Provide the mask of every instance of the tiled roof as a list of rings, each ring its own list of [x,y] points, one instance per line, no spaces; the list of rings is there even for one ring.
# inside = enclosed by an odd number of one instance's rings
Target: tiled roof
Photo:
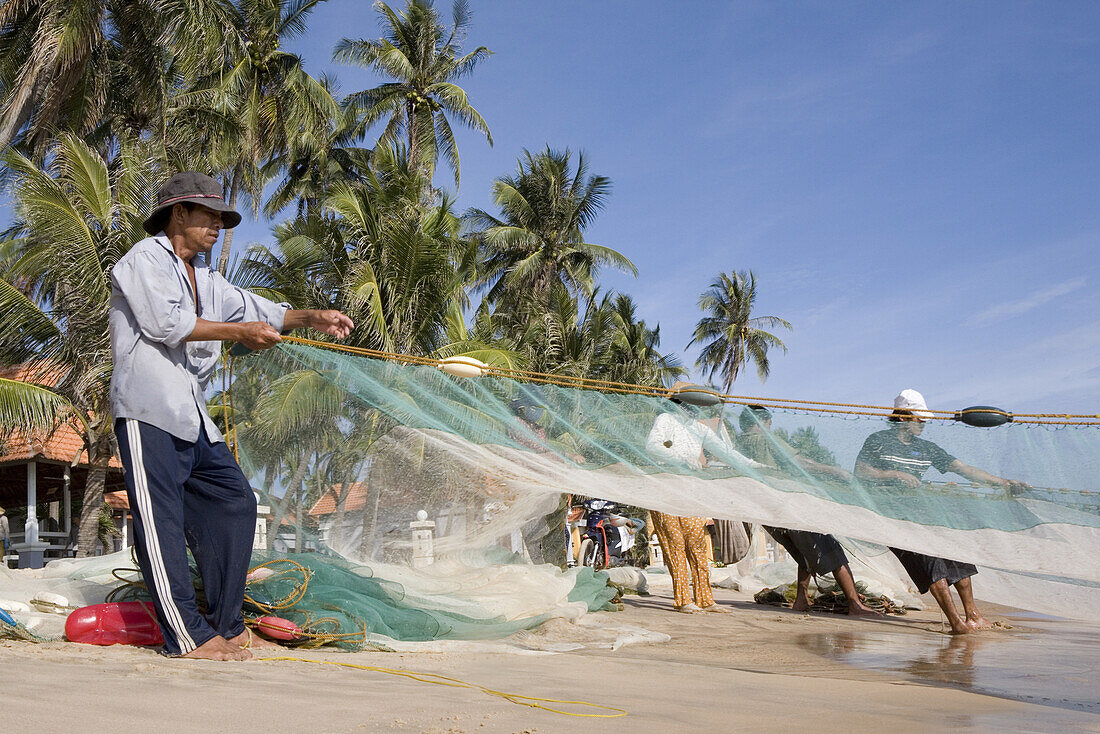
[[[312,516],[319,516],[333,514],[336,510],[336,503],[344,492],[344,484],[336,484],[319,499],[310,509],[308,514]],[[367,482],[355,482],[348,485],[347,493],[344,502],[344,512],[351,512],[363,509],[366,504]]]
[[[5,436],[0,436],[0,444],[6,449],[0,457],[0,464],[11,463],[36,458],[71,463],[79,456],[78,465],[87,465],[88,457],[83,440],[78,432],[69,424],[57,425],[51,432],[34,432],[29,437],[26,433],[17,430]],[[31,375],[31,370],[23,366],[0,369],[0,377],[25,382]],[[112,456],[109,463],[112,468],[121,469],[122,465],[116,456]],[[35,382],[49,381],[50,374],[44,378],[39,374],[34,374]]]
[[[118,509],[129,510],[130,508],[127,492],[123,491],[118,491],[114,492],[106,492],[103,496],[106,503],[114,509]]]

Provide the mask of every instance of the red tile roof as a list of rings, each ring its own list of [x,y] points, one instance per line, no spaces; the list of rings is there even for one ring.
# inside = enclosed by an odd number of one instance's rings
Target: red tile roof
[[[50,432],[35,432],[29,435],[22,431],[16,430],[4,436],[0,436],[0,443],[6,450],[0,457],[0,464],[19,462],[35,458],[71,463],[79,457],[78,465],[88,465],[88,455],[81,435],[69,424],[62,424],[54,427]],[[44,384],[56,380],[60,374],[35,372],[25,365],[0,369],[0,376],[6,379]],[[116,456],[111,457],[109,464],[112,468],[121,469],[122,465]]]
[[[336,512],[337,502],[344,494],[344,484],[336,484],[319,499],[310,509],[308,515],[315,516],[328,515]],[[355,482],[349,484],[344,501],[344,511],[349,512],[363,509],[366,504],[367,482]]]
[[[130,508],[127,492],[123,491],[118,491],[114,492],[106,492],[103,496],[106,503],[114,509],[118,509],[129,510]]]

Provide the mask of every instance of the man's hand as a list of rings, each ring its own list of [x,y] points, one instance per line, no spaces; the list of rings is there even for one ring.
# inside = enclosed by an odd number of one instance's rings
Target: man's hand
[[[899,470],[892,471],[892,479],[895,479],[909,488],[917,488],[921,484],[920,479],[913,475]]]
[[[271,326],[265,322],[259,321],[245,322],[235,325],[238,329],[234,339],[252,350],[264,350],[274,346],[282,340],[280,334]]]
[[[347,337],[354,325],[351,319],[339,311],[335,310],[312,310],[290,309],[284,314],[283,330],[287,330],[308,327],[337,338],[342,339]]]
[[[354,326],[352,320],[341,312],[336,310],[315,310],[309,312],[309,326],[328,335],[341,339],[346,338]]]
[[[1015,496],[1027,490],[1032,489],[1031,485],[1019,480],[1002,479],[1002,487],[1011,495]]]

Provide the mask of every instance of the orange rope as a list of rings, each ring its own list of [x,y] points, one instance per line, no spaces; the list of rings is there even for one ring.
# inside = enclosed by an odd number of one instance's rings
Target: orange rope
[[[557,375],[510,368],[487,366],[485,370],[487,374],[542,384],[597,390],[603,392],[644,395],[654,397],[672,397],[672,389],[564,375]],[[845,415],[884,417],[893,413],[894,407],[863,404],[732,395],[705,389],[699,391],[713,395],[725,403],[751,405]],[[282,341],[408,364],[437,367],[444,363],[442,359],[396,353],[359,347],[354,347],[298,337],[284,336]],[[1100,414],[1039,414],[1013,414],[1013,422],[1031,424],[1075,426],[1100,426]],[[934,420],[953,420],[956,414],[968,411],[929,410]],[[1064,420],[1041,420],[1047,418],[1060,418]],[[1068,420],[1074,418],[1089,419],[1080,421]],[[844,410],[840,408],[854,408],[863,410]]]

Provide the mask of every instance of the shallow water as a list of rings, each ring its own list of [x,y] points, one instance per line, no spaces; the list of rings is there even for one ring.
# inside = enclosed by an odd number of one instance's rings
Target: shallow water
[[[1010,630],[993,630],[960,637],[932,634],[916,638],[910,633],[894,632],[871,624],[867,630],[800,635],[797,643],[816,654],[860,668],[897,674],[908,680],[951,687],[1036,704],[1100,714],[1100,627],[1073,621],[1046,621],[1025,615],[1009,621],[1018,628]]]

